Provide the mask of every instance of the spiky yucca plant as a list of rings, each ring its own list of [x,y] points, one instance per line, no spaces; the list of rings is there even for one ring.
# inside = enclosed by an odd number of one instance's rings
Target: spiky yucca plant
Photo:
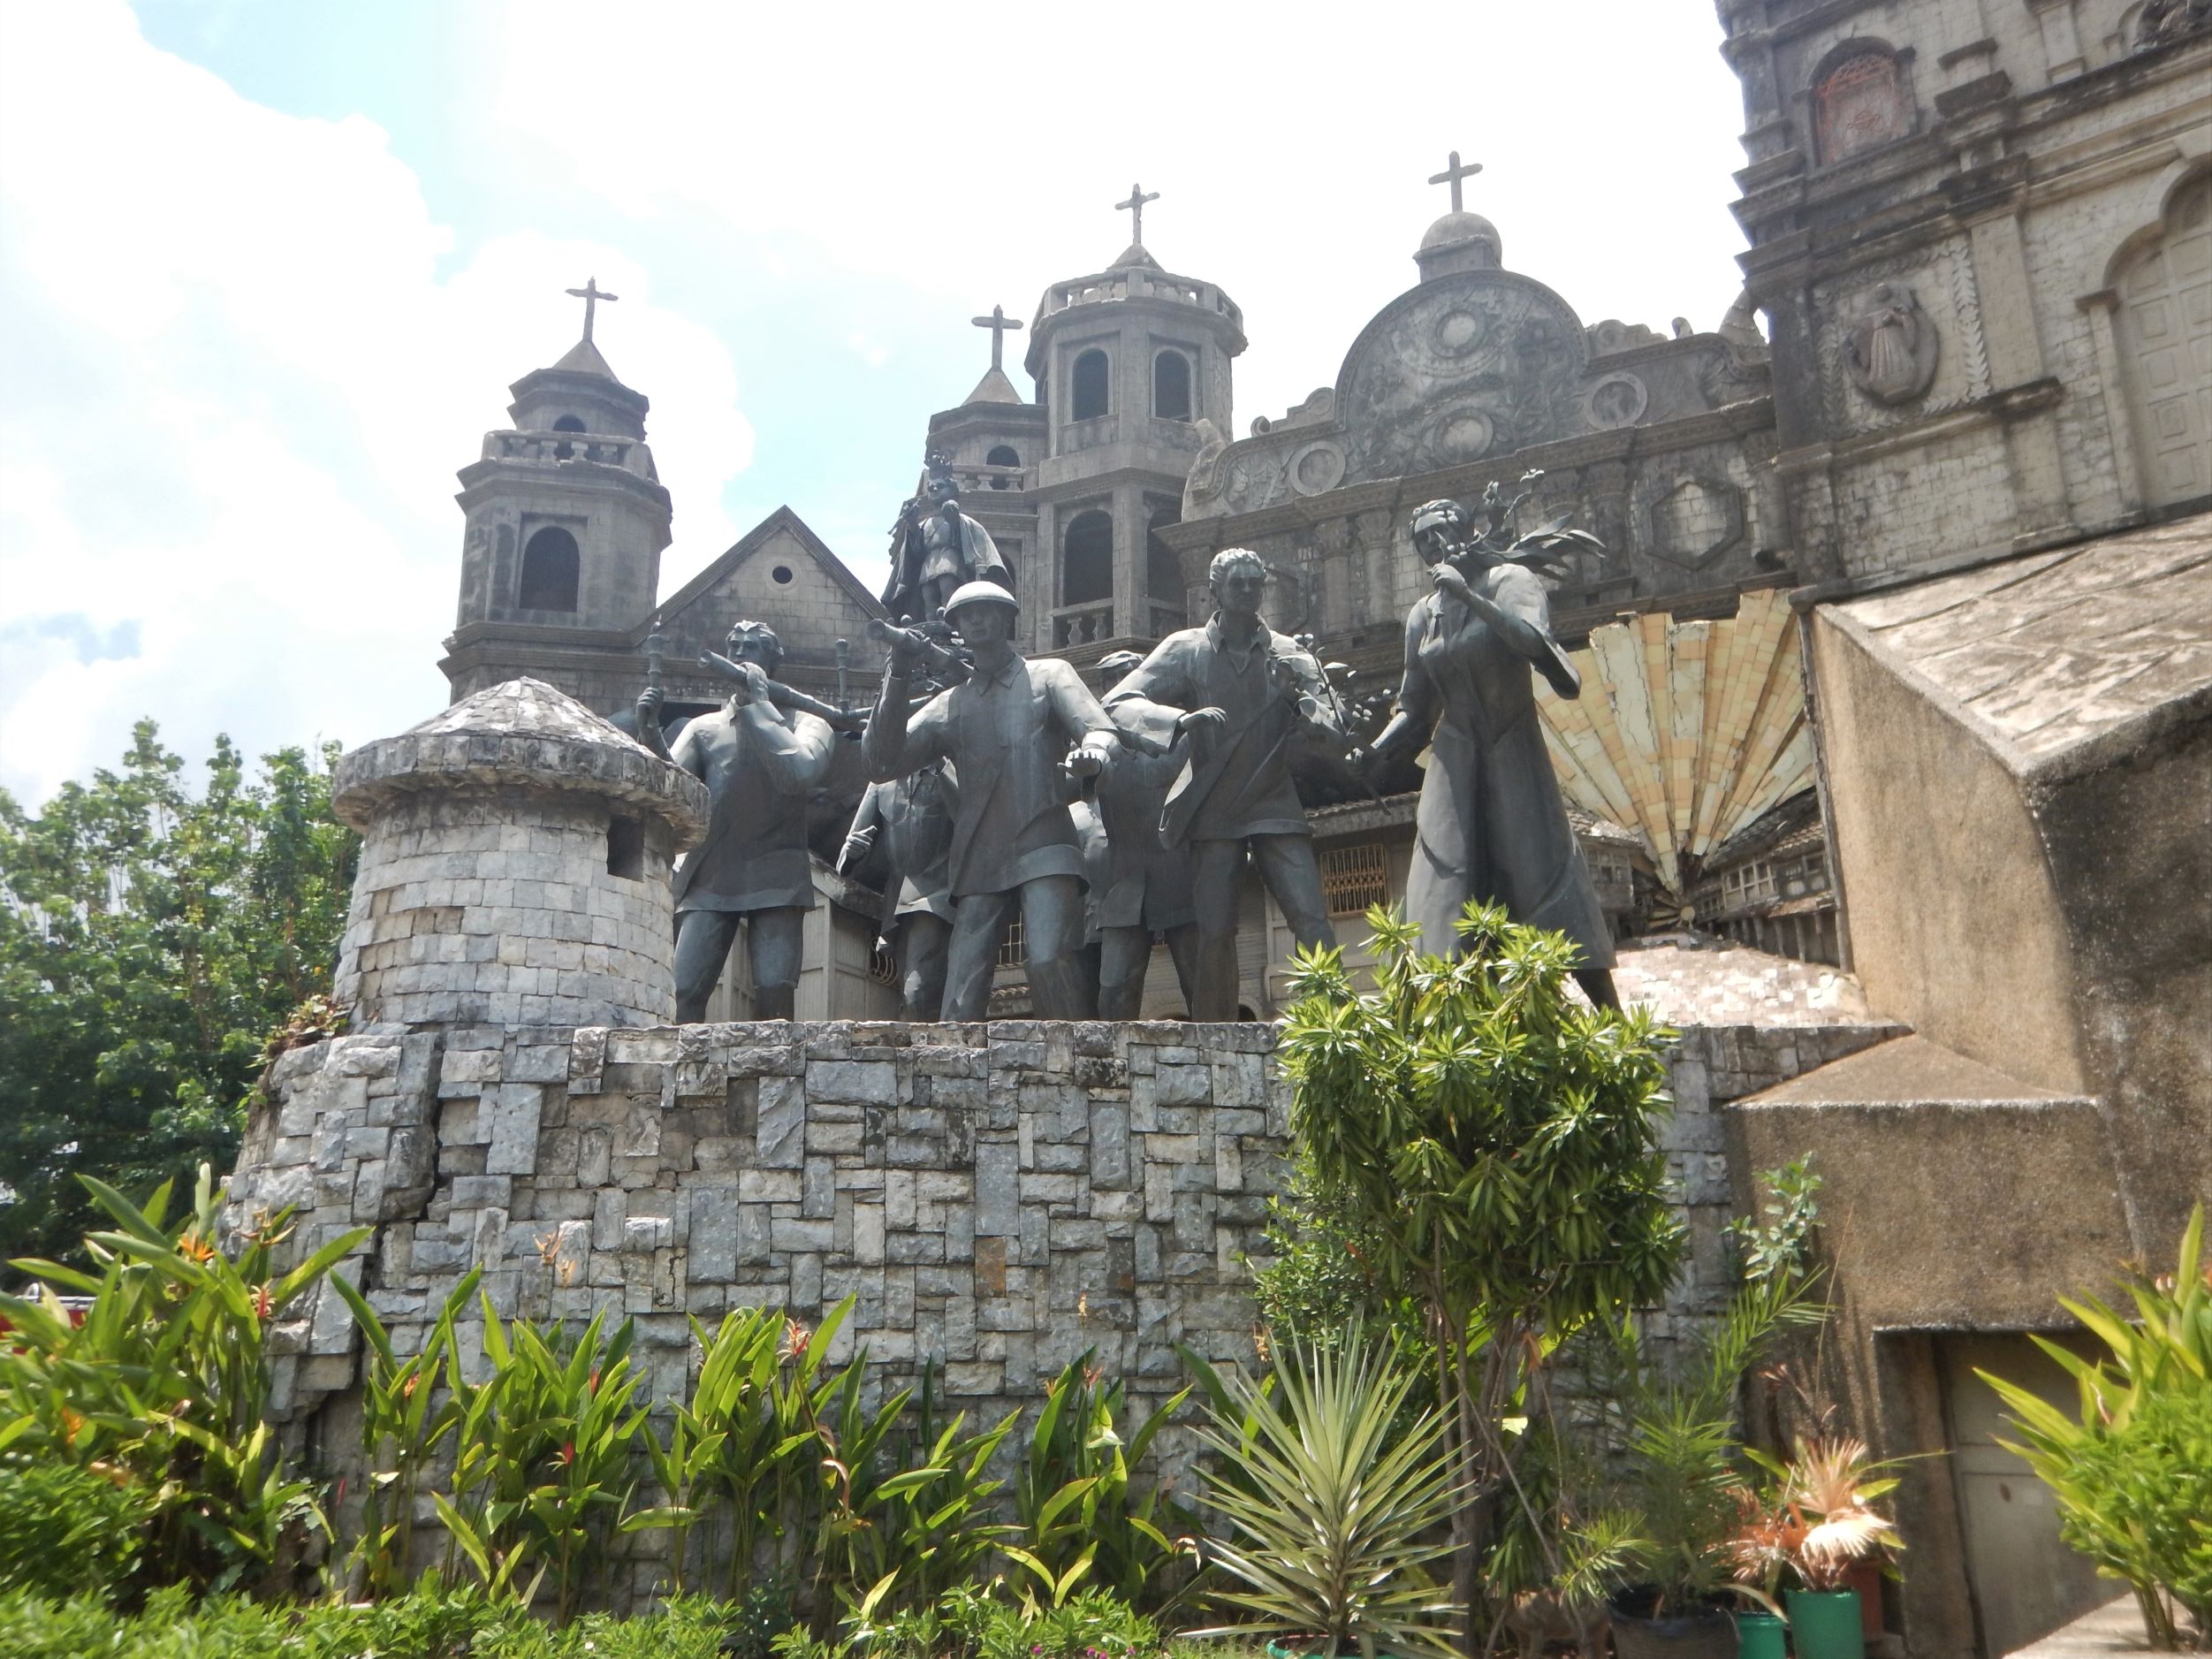
[[[1208,1556],[1243,1587],[1213,1593],[1221,1602],[1258,1617],[1233,1633],[1284,1632],[1318,1639],[1318,1652],[1372,1657],[1380,1649],[1448,1659],[1458,1652],[1452,1622],[1462,1614],[1427,1569],[1453,1550],[1438,1534],[1457,1499],[1437,1412],[1425,1411],[1395,1437],[1391,1431],[1414,1377],[1385,1350],[1349,1341],[1338,1345],[1292,1349],[1280,1357],[1272,1389],[1238,1374],[1204,1374],[1213,1404],[1212,1425],[1199,1437],[1225,1464],[1207,1476],[1209,1502],[1227,1518],[1235,1536],[1210,1545]]]

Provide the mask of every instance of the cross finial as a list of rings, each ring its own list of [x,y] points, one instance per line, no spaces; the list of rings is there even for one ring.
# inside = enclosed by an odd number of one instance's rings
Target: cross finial
[[[1462,179],[1482,171],[1483,168],[1480,163],[1462,164],[1459,153],[1455,150],[1449,152],[1447,170],[1428,179],[1429,184],[1449,184],[1451,211],[1456,213],[1463,211]]]
[[[565,291],[571,296],[584,299],[586,305],[582,338],[586,343],[593,340],[596,304],[601,301],[614,302],[620,296],[597,289],[595,278],[589,278],[583,288],[574,288]]]
[[[1006,318],[1001,306],[994,304],[993,312],[987,316],[977,316],[971,319],[973,325],[992,330],[992,369],[1002,370],[1003,336],[1007,331],[1018,331],[1024,326],[1021,320]]]
[[[1159,199],[1159,192],[1144,193],[1140,185],[1133,184],[1130,198],[1115,204],[1117,210],[1131,210],[1133,217],[1133,245],[1142,246],[1142,213],[1144,204]]]

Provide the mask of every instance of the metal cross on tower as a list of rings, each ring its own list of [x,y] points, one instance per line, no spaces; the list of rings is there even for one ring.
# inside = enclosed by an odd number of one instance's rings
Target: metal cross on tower
[[[977,316],[971,319],[973,325],[992,330],[992,369],[1002,370],[1003,336],[1007,331],[1018,331],[1025,326],[1020,320],[1006,318],[1001,306],[994,305],[993,311],[989,316]]]
[[[1451,212],[1457,213],[1463,211],[1462,180],[1481,171],[1483,168],[1480,163],[1462,165],[1458,151],[1449,151],[1448,168],[1443,171],[1431,177],[1427,181],[1432,185],[1448,184],[1450,191]]]
[[[1128,200],[1114,204],[1118,210],[1131,210],[1133,217],[1133,245],[1142,246],[1142,213],[1144,204],[1159,199],[1159,192],[1144,193],[1140,185],[1133,184],[1131,194]]]
[[[582,339],[589,343],[593,339],[596,304],[601,301],[612,302],[618,301],[620,296],[597,289],[595,278],[589,278],[583,288],[574,288],[565,291],[571,296],[584,299],[586,305]]]

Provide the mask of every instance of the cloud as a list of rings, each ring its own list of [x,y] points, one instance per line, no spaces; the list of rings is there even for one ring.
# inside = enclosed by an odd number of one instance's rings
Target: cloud
[[[1202,6],[1117,13],[1109,28],[1083,7],[924,8],[867,0],[836,9],[632,4],[613,26],[597,0],[506,0],[489,65],[491,140],[524,152],[547,187],[589,192],[642,220],[701,216],[928,294],[945,308],[946,334],[997,300],[1024,318],[1047,284],[1098,270],[1129,240],[1129,215],[1113,209],[1136,179],[1163,197],[1145,209],[1146,242],[1170,270],[1220,282],[1243,307],[1252,345],[1236,368],[1239,428],[1334,380],[1343,353],[1374,311],[1415,280],[1411,250],[1448,201],[1425,180],[1455,148],[1486,170],[1467,183],[1467,205],[1499,224],[1508,264],[1558,289],[1589,323],[1615,315],[1661,329],[1678,313],[1713,328],[1737,291],[1740,233],[1728,213],[1740,103],[1710,5],[1585,0],[1571,8],[1368,3],[1352,21],[1278,8]],[[623,110],[620,144],[579,110]]]
[[[566,349],[578,321],[562,290],[591,273],[624,295],[617,371],[651,393],[656,459],[678,502],[679,536],[719,548],[735,535],[716,504],[752,452],[729,352],[707,330],[655,304],[651,275],[611,247],[523,232],[487,240],[446,277],[454,237],[429,213],[419,181],[369,121],[302,119],[248,103],[216,77],[148,45],[124,6],[75,0],[67,7],[10,7],[0,27],[0,370],[8,386],[0,439],[0,784],[32,801],[123,750],[136,717],[155,714],[171,744],[196,760],[224,729],[250,752],[331,736],[353,743],[403,728],[443,704],[436,644],[452,625],[461,529],[452,476],[505,421],[503,386]]]

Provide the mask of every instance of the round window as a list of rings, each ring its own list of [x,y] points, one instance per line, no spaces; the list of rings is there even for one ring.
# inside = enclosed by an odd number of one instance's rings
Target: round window
[[[772,579],[779,584],[789,584],[794,579],[793,570],[787,566],[779,565],[773,567],[772,571]]]

